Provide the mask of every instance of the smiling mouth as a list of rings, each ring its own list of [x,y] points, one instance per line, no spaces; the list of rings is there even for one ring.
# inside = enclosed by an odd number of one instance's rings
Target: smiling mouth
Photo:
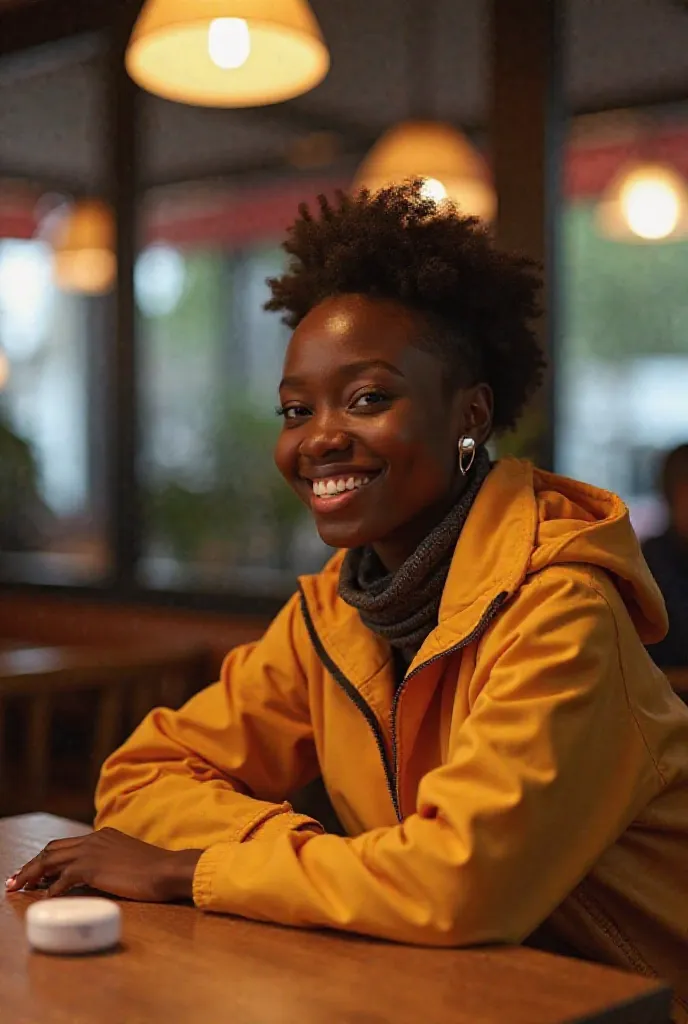
[[[311,489],[311,507],[317,512],[333,511],[346,505],[357,497],[358,493],[365,490],[382,475],[382,470],[363,474],[347,475],[316,480],[306,480]]]
[[[347,492],[352,492],[363,488],[368,485],[379,475],[380,471],[357,475],[347,475],[310,481],[314,496],[326,499],[334,498]]]

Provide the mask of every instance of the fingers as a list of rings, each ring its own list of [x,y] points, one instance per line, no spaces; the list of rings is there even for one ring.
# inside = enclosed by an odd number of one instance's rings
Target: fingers
[[[20,869],[20,871],[6,881],[6,889],[11,892],[19,891],[26,886],[33,887],[38,883],[43,876],[43,870],[40,866],[41,860],[41,854]]]
[[[59,877],[50,884],[45,895],[49,898],[62,896],[75,886],[83,884],[83,879],[80,879],[73,866],[66,868]]]
[[[41,851],[39,855],[25,865],[13,876],[6,881],[6,888],[8,892],[17,892],[24,888],[31,890],[37,888],[44,878],[53,879],[59,877],[65,866],[73,861],[84,839],[72,839],[51,842]]]

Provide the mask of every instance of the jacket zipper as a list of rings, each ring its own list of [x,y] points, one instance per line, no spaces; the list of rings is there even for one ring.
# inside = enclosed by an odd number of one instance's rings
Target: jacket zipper
[[[456,644],[439,654],[434,656],[421,664],[405,676],[395,693],[390,714],[392,753],[392,762],[394,794],[393,800],[398,819],[402,821],[398,785],[398,771],[397,714],[400,699],[409,681],[428,666],[441,659],[452,655],[472,643],[479,638],[495,617],[508,596],[508,592],[504,591],[498,594],[488,606],[484,612],[475,628],[469,634]]]
[[[402,821],[398,790],[398,751],[396,731],[396,714],[400,698],[409,681],[429,665],[460,650],[478,639],[494,618],[508,596],[506,591],[497,595],[487,608],[476,626],[471,633],[456,644],[418,666],[405,677],[394,696],[390,716],[392,751],[392,764],[387,756],[383,733],[375,714],[363,697],[327,653],[314,626],[303,591],[301,589],[301,609],[309,636],[319,658],[341,688],[363,714],[373,733],[379,752],[385,774],[387,786],[398,821]]]
[[[302,612],[310,639],[323,665],[332,676],[340,687],[358,708],[364,716],[372,731],[379,751],[385,773],[385,777],[390,796],[398,816],[394,779],[385,746],[383,733],[375,714],[362,696],[330,657],[322,644],[311,617],[303,591],[301,591],[301,604]]]

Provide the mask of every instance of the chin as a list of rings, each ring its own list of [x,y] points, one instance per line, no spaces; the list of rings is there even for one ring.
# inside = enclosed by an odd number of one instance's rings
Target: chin
[[[381,539],[381,531],[368,529],[361,523],[332,522],[328,523],[316,519],[316,529],[322,541],[330,547],[340,549],[351,549],[371,545]]]

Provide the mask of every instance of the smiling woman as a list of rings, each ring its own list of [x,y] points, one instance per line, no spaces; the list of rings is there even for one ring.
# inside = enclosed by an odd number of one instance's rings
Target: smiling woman
[[[347,294],[323,300],[299,323],[288,347],[280,393],[285,424],[276,448],[276,465],[299,496],[311,506],[321,538],[332,547],[356,548],[371,544],[389,571],[398,568],[455,502],[464,480],[458,470],[458,439],[470,433],[482,444],[491,433],[492,395],[487,385],[477,384],[466,390],[446,387],[446,365],[435,355],[418,347],[415,340],[427,329],[421,312],[403,308],[393,299]]]
[[[688,840],[688,713],[643,648],[666,633],[666,611],[630,526],[627,510],[616,496],[510,458],[491,465],[485,444],[492,430],[512,427],[541,378],[542,361],[532,330],[539,284],[528,262],[497,252],[477,223],[423,196],[420,181],[321,205],[319,218],[303,208],[287,245],[292,265],[272,286],[271,308],[284,311],[292,329],[280,392],[283,425],[275,456],[283,476],[311,511],[322,539],[343,548],[320,573],[306,577],[261,641],[230,653],[219,680],[177,712],[157,708],[104,766],[97,796],[99,831],[87,838],[53,844],[9,881],[10,891],[48,881],[54,894],[84,882],[120,895],[156,900],[192,897],[199,908],[303,927],[327,927],[431,946],[539,942],[671,980],[676,990],[675,1021],[688,1022],[685,847]],[[317,820],[294,812],[286,797],[321,774],[345,834],[328,834]]]

